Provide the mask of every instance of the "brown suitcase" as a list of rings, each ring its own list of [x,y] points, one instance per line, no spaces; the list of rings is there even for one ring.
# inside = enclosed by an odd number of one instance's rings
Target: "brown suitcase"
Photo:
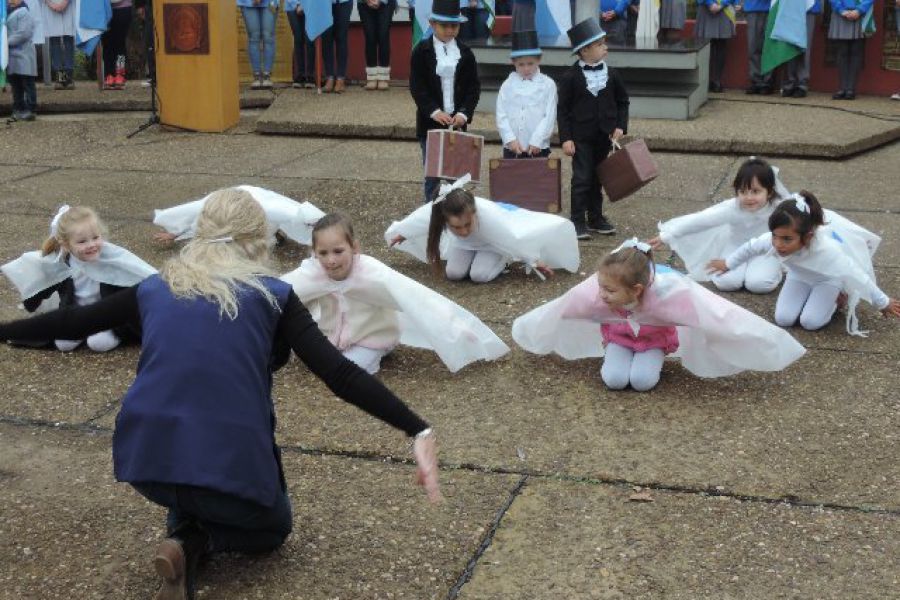
[[[456,179],[467,174],[471,175],[473,182],[481,182],[481,160],[484,141],[483,136],[450,130],[431,130],[427,132],[426,147],[425,176],[447,179]]]
[[[658,176],[658,167],[643,139],[637,139],[621,147],[610,154],[598,167],[597,174],[601,185],[606,192],[610,200],[614,202],[629,196],[650,182]]]
[[[489,164],[490,197],[495,201],[513,204],[529,210],[556,214],[561,212],[561,164],[558,158],[550,157],[546,158],[516,159],[490,159]]]

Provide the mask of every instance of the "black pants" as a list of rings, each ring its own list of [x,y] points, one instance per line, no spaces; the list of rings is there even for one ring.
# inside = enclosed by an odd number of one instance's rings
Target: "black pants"
[[[549,148],[542,149],[540,153],[536,156],[532,156],[526,153],[524,154],[516,154],[507,148],[503,147],[503,159],[519,159],[542,158],[548,157],[551,153],[551,149]]]
[[[8,80],[12,88],[13,104],[13,112],[34,112],[36,107],[36,92],[35,77],[30,75],[8,74]]]
[[[724,70],[727,53],[726,48],[729,39],[710,39],[710,53],[709,76],[709,82],[716,84],[721,84],[721,77]]]
[[[611,148],[611,140],[601,133],[599,139],[588,141],[575,141],[576,151],[573,157],[571,185],[571,219],[574,224],[586,224],[586,219],[593,222],[602,216],[602,191],[600,183],[597,177],[597,167],[607,156]]]
[[[389,0],[387,4],[380,4],[378,9],[372,9],[364,2],[358,2],[358,10],[363,29],[365,41],[366,67],[390,67],[390,31],[393,15],[397,5],[396,0]]]
[[[831,40],[835,45],[836,55],[836,59],[839,75],[839,91],[855,92],[859,74],[862,69],[863,56],[865,39],[855,39],[853,40]]]
[[[307,38],[305,30],[305,13],[298,14],[294,11],[285,11],[292,31],[294,43],[294,53],[296,68],[296,72],[293,79],[297,83],[313,82],[315,79],[315,48],[314,43]]]
[[[103,52],[104,74],[109,75],[115,73],[117,57],[126,55],[126,39],[130,27],[132,15],[132,7],[112,9],[112,16],[107,29],[101,37]]]

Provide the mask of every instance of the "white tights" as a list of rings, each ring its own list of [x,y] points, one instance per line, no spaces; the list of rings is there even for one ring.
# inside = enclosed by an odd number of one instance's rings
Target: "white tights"
[[[342,352],[344,356],[356,364],[368,373],[373,375],[380,370],[380,363],[382,358],[392,350],[390,349],[372,349],[360,346],[351,346]]]
[[[714,285],[721,291],[736,291],[745,288],[751,293],[764,294],[774,291],[782,280],[782,266],[776,257],[763,255],[754,257],[736,268],[725,273],[712,275],[711,279]]]
[[[601,372],[602,379],[609,389],[622,390],[630,384],[635,391],[648,391],[655,387],[658,383],[665,355],[662,349],[655,348],[640,352],[636,352],[628,348],[614,343],[609,343],[606,347]]]
[[[841,291],[841,287],[828,283],[818,284],[814,286],[796,279],[788,275],[776,302],[775,315],[775,321],[779,326],[788,327],[795,325],[799,319],[800,326],[808,330],[816,330],[825,326],[830,322],[837,307],[837,299]]]
[[[448,280],[462,280],[468,275],[473,282],[481,283],[490,282],[502,273],[506,265],[506,259],[501,255],[488,250],[472,250],[456,248],[452,248],[448,250],[445,272]]]
[[[110,330],[106,330],[90,336],[86,340],[86,344],[92,351],[99,352],[107,352],[117,347],[120,343],[120,339]],[[63,352],[69,352],[74,350],[81,344],[83,340],[55,340],[54,343],[57,349]]]

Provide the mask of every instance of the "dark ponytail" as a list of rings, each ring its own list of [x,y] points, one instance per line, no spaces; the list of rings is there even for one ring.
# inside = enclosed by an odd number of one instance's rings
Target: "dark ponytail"
[[[440,239],[447,225],[447,218],[462,216],[466,211],[470,211],[474,214],[476,210],[475,199],[471,193],[463,189],[454,189],[443,200],[433,203],[426,248],[427,259],[436,275],[440,275],[442,271],[440,251]]]
[[[818,227],[824,224],[824,212],[817,198],[810,192],[803,190],[797,194],[802,197],[808,207],[808,213],[798,208],[797,201],[792,198],[782,201],[775,209],[769,218],[769,230],[773,232],[776,228],[785,227],[790,227],[796,231],[804,241]]]

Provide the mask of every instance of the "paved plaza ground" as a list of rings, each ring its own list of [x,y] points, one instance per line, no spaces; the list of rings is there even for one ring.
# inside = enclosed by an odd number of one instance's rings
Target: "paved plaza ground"
[[[434,425],[438,435],[444,503],[432,507],[413,483],[414,466],[402,435],[337,399],[296,360],[277,374],[274,393],[296,528],[282,549],[266,556],[215,555],[202,570],[198,599],[440,599],[747,598],[897,598],[900,590],[900,321],[885,319],[865,304],[859,314],[868,339],[848,337],[839,318],[822,332],[792,331],[810,352],[786,371],[703,381],[668,361],[660,385],[650,393],[610,392],[599,381],[599,361],[532,356],[517,348],[498,362],[474,364],[452,375],[432,353],[401,347],[385,360],[380,378]],[[200,197],[213,189],[247,182],[353,216],[363,250],[446,295],[478,315],[509,344],[512,319],[574,285],[627,236],[651,237],[657,222],[731,196],[730,183],[746,154],[766,149],[790,190],[809,189],[830,207],[885,238],[875,260],[880,286],[893,297],[900,293],[900,105],[879,97],[843,104],[812,96],[808,106],[776,99],[748,102],[733,93],[710,103],[695,122],[632,122],[631,134],[651,140],[662,175],[635,196],[606,209],[619,234],[582,243],[582,269],[543,282],[515,267],[492,284],[452,283],[432,278],[425,266],[385,246],[383,230],[417,206],[420,190],[420,150],[395,117],[409,97],[404,90],[323,98],[287,89],[245,111],[238,127],[221,135],[150,129],[128,140],[124,137],[147,119],[144,111],[66,113],[64,97],[44,94],[61,108],[33,123],[0,125],[0,261],[37,247],[58,204],[90,204],[106,220],[111,238],[158,267],[178,249],[153,243],[152,210]],[[104,355],[27,350],[0,346],[0,599],[150,599],[158,585],[149,560],[164,531],[164,512],[112,478],[111,438],[120,398],[133,377],[139,350],[132,346]],[[728,298],[771,319],[776,297],[735,293]],[[289,242],[275,249],[276,265],[287,271],[307,255],[308,249]],[[22,317],[14,289],[0,283],[0,320]],[[774,122],[767,134],[758,123],[762,114]],[[499,155],[499,145],[488,145],[485,157]],[[278,129],[305,137],[261,134]],[[568,200],[569,160],[565,160],[565,196]]]

